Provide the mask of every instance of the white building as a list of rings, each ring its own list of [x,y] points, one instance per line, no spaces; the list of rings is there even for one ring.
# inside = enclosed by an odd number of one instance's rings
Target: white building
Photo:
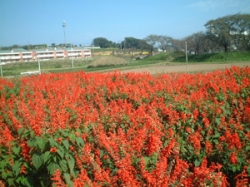
[[[41,60],[60,59],[69,58],[87,58],[92,57],[92,54],[90,49],[75,47],[77,48],[63,49],[49,48],[33,50],[29,51],[25,50],[26,49],[19,48],[11,50],[0,50],[0,59],[2,63],[21,62],[26,62],[31,61],[38,60],[38,57]]]
[[[26,50],[21,48],[16,48],[18,49],[8,50],[0,50],[0,58],[1,62],[5,63],[18,62],[26,62],[34,60],[32,54],[32,52]]]

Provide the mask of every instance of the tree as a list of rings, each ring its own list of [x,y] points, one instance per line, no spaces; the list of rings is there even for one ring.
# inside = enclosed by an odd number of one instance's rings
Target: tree
[[[185,49],[185,41],[182,39],[173,39],[172,44],[174,50],[177,51],[184,51]]]
[[[168,36],[160,35],[156,35],[150,34],[152,35],[147,36],[144,40],[153,47],[161,49],[163,51],[172,50],[174,49],[173,44],[173,38]],[[153,51],[153,48],[152,49]]]
[[[123,44],[124,48],[133,48],[138,49],[139,47],[139,39],[138,39],[131,37],[125,37]]]
[[[144,40],[139,40],[138,46],[141,51],[145,50],[151,52],[152,48],[153,49],[152,45],[150,45]]]
[[[209,35],[210,39],[216,42],[221,46],[223,47],[226,53],[229,49],[233,47],[237,49],[243,49],[250,50],[249,36],[250,34],[250,14],[234,14],[236,15],[231,15],[216,19],[217,20],[211,20],[206,23],[205,26],[207,30],[207,34]]]
[[[231,33],[233,37],[233,43],[236,48],[240,50],[250,50],[250,14],[238,14],[231,16],[230,20],[231,19],[233,23],[231,30],[232,29]]]
[[[173,38],[172,38],[168,36],[158,36],[158,38],[159,48],[164,51],[171,50],[172,50],[172,48]]]
[[[213,40],[212,41],[208,35],[205,35],[204,41],[203,41],[202,45],[202,49],[204,53],[215,53],[216,51],[220,51],[221,49],[221,48],[218,43]]]
[[[159,39],[159,36],[157,35],[152,34],[148,36],[147,36],[144,40],[150,45],[154,47],[156,47],[156,45],[159,41],[158,37]]]
[[[203,49],[202,47],[205,41],[206,34],[203,32],[198,32],[196,33],[195,33],[191,35],[184,39],[187,41],[189,47],[188,47],[190,52],[190,50],[194,51],[195,54],[198,54],[203,53],[202,49]]]
[[[123,43],[121,43],[123,47],[121,48],[128,48],[132,49],[132,48],[136,49],[145,50],[151,50],[152,46],[150,45],[144,40],[139,39],[131,37],[125,37],[124,41],[121,42]]]
[[[108,40],[107,39],[102,37],[100,37],[93,39],[92,44],[92,45],[97,46],[99,46],[101,48],[105,48],[112,47],[112,42]]]

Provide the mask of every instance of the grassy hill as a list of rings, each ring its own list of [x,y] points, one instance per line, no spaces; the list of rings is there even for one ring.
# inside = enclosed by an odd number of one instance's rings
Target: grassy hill
[[[250,52],[226,52],[228,53],[223,52],[221,53],[201,54],[197,55],[188,55],[188,61],[191,62],[221,62],[221,63],[225,62],[229,62],[250,61]],[[186,62],[186,58],[185,54],[183,54],[173,59],[172,62]]]
[[[160,64],[165,64],[186,63],[186,57],[184,52],[173,52],[167,52],[161,53],[145,58],[141,60],[133,60],[130,58],[109,56],[105,57],[101,56],[96,56],[90,60],[86,59],[74,59],[74,68],[73,66],[71,59],[59,60],[41,61],[41,69],[43,73],[56,72],[64,72],[77,71],[82,70],[88,72],[92,71],[109,70],[113,68],[117,69],[125,67],[131,68],[136,67],[144,67],[149,65]],[[250,52],[229,52],[225,53],[204,54],[198,55],[188,55],[188,63],[219,63],[242,62],[250,62]],[[20,76],[20,72],[33,71],[38,71],[38,66],[37,62],[26,62],[24,63],[17,63],[7,64],[2,67],[4,77],[5,76]]]

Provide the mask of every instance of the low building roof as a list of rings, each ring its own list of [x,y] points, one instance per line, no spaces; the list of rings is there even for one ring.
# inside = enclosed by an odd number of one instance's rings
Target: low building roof
[[[10,53],[21,53],[19,52],[26,53],[30,53],[30,51],[28,51],[22,48],[15,48],[11,50],[0,50],[0,53],[7,53],[5,54]]]

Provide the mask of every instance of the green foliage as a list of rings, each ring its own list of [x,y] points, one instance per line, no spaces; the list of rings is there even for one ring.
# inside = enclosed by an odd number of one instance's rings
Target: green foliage
[[[41,136],[36,136],[33,131],[29,129],[25,129],[21,128],[18,132],[19,136],[18,140],[12,142],[12,149],[10,153],[8,151],[6,147],[0,147],[1,152],[0,161],[0,173],[2,173],[0,180],[6,181],[7,186],[51,186],[52,183],[51,178],[57,168],[64,173],[64,177],[66,182],[69,186],[72,186],[72,179],[68,176],[76,177],[79,171],[75,166],[75,153],[70,151],[70,146],[74,147],[76,150],[80,150],[84,147],[85,143],[81,137],[75,135],[75,130],[70,130],[66,129],[62,130],[59,130],[52,135],[50,134],[44,134]],[[31,162],[27,162],[22,155],[22,148],[19,143],[26,139],[28,139],[27,143],[30,150],[30,154]],[[23,165],[26,168],[24,172],[20,172]],[[10,162],[11,159],[14,162]]]
[[[100,37],[93,39],[92,44],[92,45],[97,46],[101,48],[107,48],[115,46],[114,45],[112,41],[106,40],[108,39],[101,37]]]
[[[204,54],[192,55],[188,55],[188,61],[191,62],[218,62],[222,63],[227,62],[234,62],[245,61],[249,61],[250,59],[250,53],[246,52],[229,52],[225,53],[221,52],[223,53],[216,53]],[[181,55],[173,59],[172,62],[186,62],[186,58],[184,53],[181,57]]]
[[[250,14],[236,14],[232,15],[229,15],[213,20],[208,21],[205,25],[209,34],[210,39],[214,41],[224,48],[225,52],[229,51],[230,46],[234,41],[234,43],[239,50],[250,50],[249,39],[249,34],[244,33],[244,32],[248,32],[248,28],[250,27]]]

